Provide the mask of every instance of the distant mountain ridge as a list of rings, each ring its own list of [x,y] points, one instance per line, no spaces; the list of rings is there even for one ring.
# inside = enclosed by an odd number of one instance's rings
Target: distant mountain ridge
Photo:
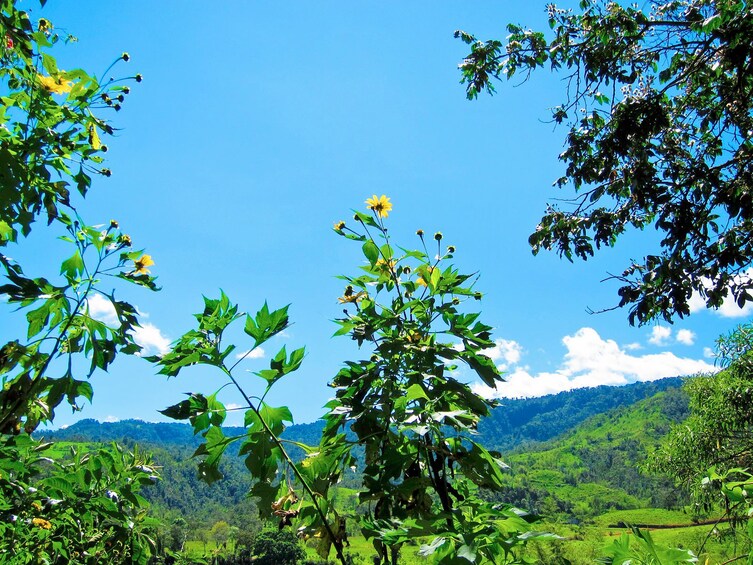
[[[655,381],[635,383],[618,387],[606,385],[592,388],[578,389],[536,398],[504,399],[479,426],[479,440],[488,447],[502,451],[508,451],[527,444],[545,442],[571,430],[594,415],[605,413],[616,408],[630,405],[669,389],[680,388],[683,378],[668,378]],[[128,440],[145,445],[176,446],[197,446],[201,440],[201,436],[194,436],[192,428],[188,424],[178,423],[154,423],[137,420],[125,420],[114,422],[101,422],[91,419],[84,419],[66,428],[43,433],[47,439],[61,441],[87,441],[104,442]],[[285,438],[316,445],[323,426],[322,420],[312,423],[290,425],[285,432]],[[243,427],[227,427],[226,435],[243,434]]]

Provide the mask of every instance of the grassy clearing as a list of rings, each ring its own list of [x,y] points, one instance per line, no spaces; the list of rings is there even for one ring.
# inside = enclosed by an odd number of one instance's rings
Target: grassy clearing
[[[527,556],[533,561],[542,565],[560,565],[565,558],[575,565],[590,565],[603,555],[604,548],[622,535],[633,535],[629,528],[609,528],[608,526],[619,522],[638,524],[691,524],[690,516],[685,512],[646,508],[648,509],[610,511],[598,517],[589,524],[576,525],[543,523],[538,529],[553,532],[561,536],[561,540],[529,543]],[[655,542],[666,546],[688,548],[694,551],[699,558],[699,563],[718,564],[750,551],[750,545],[742,532],[734,532],[727,523],[716,527],[707,525],[688,526],[681,528],[651,530],[651,535]],[[371,565],[375,551],[371,543],[362,536],[350,536],[346,553],[354,557],[354,565]],[[414,544],[403,546],[400,556],[400,565],[420,565],[427,560],[418,556],[420,545],[426,540],[417,540]],[[202,542],[191,540],[186,543],[185,555],[196,558],[215,553],[218,549],[215,543],[210,541],[205,546]],[[315,561],[321,560],[313,547],[306,546],[306,558]],[[334,562],[334,552],[329,555],[330,562]],[[231,553],[229,546],[226,552]]]

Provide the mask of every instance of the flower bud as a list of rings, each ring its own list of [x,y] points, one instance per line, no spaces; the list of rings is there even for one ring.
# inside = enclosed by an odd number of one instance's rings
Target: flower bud
[[[416,232],[416,235],[422,238],[424,234],[424,231],[422,229],[418,229]]]
[[[441,240],[443,236],[441,232],[436,232],[434,235],[434,239],[437,241],[439,241]]]
[[[124,52],[121,56],[122,60],[126,62],[128,62],[130,59],[130,55],[126,52]]]

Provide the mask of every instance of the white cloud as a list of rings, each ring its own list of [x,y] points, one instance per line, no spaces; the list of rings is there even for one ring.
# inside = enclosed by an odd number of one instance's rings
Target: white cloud
[[[162,334],[161,330],[153,324],[142,321],[140,327],[134,328],[133,335],[135,342],[140,345],[143,349],[140,355],[147,355],[155,353],[164,354],[168,352],[170,348],[170,340]],[[111,326],[118,326],[118,321],[116,311],[111,301],[102,295],[98,294],[94,294],[87,299],[89,311],[89,315],[93,318]],[[145,318],[149,315],[139,312],[140,318]]]
[[[244,408],[244,406],[236,403],[229,403],[225,405],[226,410],[236,410]]]
[[[498,368],[501,372],[507,370],[510,366],[518,364],[522,355],[523,349],[520,344],[512,340],[496,339],[494,347],[482,351],[483,354],[489,357],[498,364]]]
[[[249,359],[259,359],[264,358],[265,352],[263,348],[259,347],[255,349],[250,351],[248,350],[240,352],[234,356],[236,359],[240,359],[244,357],[244,356]]]
[[[705,358],[707,358],[712,359],[716,357],[716,355],[713,349],[709,347],[704,347],[703,350],[703,354]]]
[[[118,321],[115,309],[111,301],[100,294],[92,294],[87,300],[89,310],[89,314],[91,317],[108,325],[115,325]]]
[[[690,330],[682,329],[677,331],[675,339],[676,341],[685,345],[693,345],[695,342],[696,334]]]
[[[747,302],[743,308],[739,307],[731,293],[723,300],[722,306],[715,310],[716,315],[726,318],[738,318],[751,316],[753,313],[753,303]],[[706,309],[706,304],[704,299],[698,292],[694,292],[688,303],[691,313],[697,312]],[[735,277],[737,282],[748,281],[753,278],[753,269],[748,269]],[[707,288],[712,285],[708,279],[705,283]]]
[[[103,422],[112,423],[120,421],[120,418],[117,417],[112,415],[108,415],[103,421]]]
[[[602,339],[594,329],[585,327],[562,339],[567,351],[559,367],[555,371],[532,374],[526,367],[516,367],[505,376],[507,382],[502,384],[495,390],[480,384],[473,385],[474,391],[486,397],[533,397],[556,393],[577,388],[605,385],[622,385],[634,382],[652,381],[663,378],[715,371],[715,367],[705,361],[679,357],[667,351],[658,354],[632,355],[614,341]]]
[[[664,326],[657,326],[659,325],[653,327],[652,331],[651,336],[648,341],[652,344],[659,346],[665,345],[670,337],[672,332],[671,328]]]
[[[150,323],[144,323],[139,327],[135,328],[133,333],[134,339],[143,349],[141,355],[156,353],[163,355],[170,350],[170,340],[164,336],[159,328]]]
[[[639,350],[643,347],[640,343],[636,342],[632,342],[634,343],[624,344],[623,349],[630,351]]]

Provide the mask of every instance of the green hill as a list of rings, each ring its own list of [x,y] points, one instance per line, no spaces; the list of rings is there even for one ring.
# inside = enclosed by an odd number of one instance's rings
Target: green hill
[[[510,485],[504,499],[534,511],[572,521],[585,520],[607,509],[627,509],[648,506],[672,507],[679,502],[668,482],[641,476],[637,470],[648,449],[668,430],[670,423],[682,420],[687,414],[687,399],[680,389],[681,379],[667,379],[650,383],[638,383],[621,387],[600,387],[576,390],[539,398],[506,400],[480,426],[480,443],[508,453],[507,459],[511,466]],[[135,444],[152,453],[157,464],[162,466],[163,480],[143,493],[159,510],[201,520],[245,517],[250,520],[255,513],[252,502],[246,497],[250,484],[242,459],[228,454],[220,468],[226,478],[210,487],[196,478],[196,462],[190,458],[200,441],[186,423],[151,423],[134,420],[102,423],[89,419],[60,430],[45,433],[47,439],[69,442],[117,442],[127,446]],[[284,436],[289,439],[311,444],[318,443],[322,422],[287,427]],[[242,433],[242,428],[228,428],[227,435]]]
[[[592,417],[557,439],[538,445],[528,445],[509,454],[506,462],[511,466],[510,487],[502,499],[542,514],[577,521],[588,519],[607,511],[652,507],[665,508],[678,508],[687,502],[687,495],[677,489],[669,479],[644,475],[639,470],[649,451],[655,447],[673,423],[680,421],[687,415],[687,399],[680,389],[669,388],[648,398]]]

